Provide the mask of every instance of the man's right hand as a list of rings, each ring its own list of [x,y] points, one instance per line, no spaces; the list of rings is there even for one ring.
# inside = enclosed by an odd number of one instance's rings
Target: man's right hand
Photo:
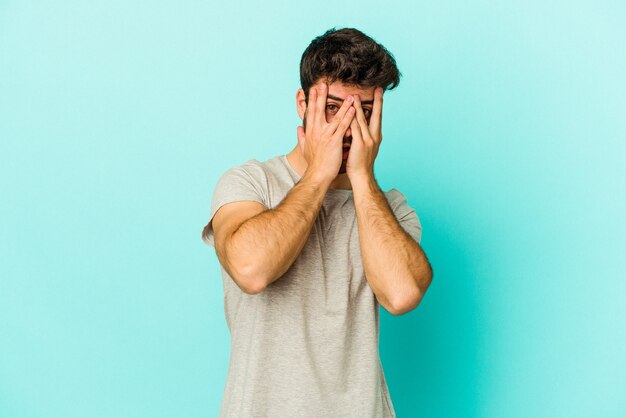
[[[343,143],[343,137],[355,114],[352,95],[345,99],[341,107],[330,122],[326,121],[327,84],[321,83],[319,92],[314,88],[310,88],[309,101],[306,112],[307,126],[306,131],[302,126],[298,126],[298,142],[302,153],[307,163],[307,172],[311,171],[324,180],[330,182],[337,176],[342,163]]]

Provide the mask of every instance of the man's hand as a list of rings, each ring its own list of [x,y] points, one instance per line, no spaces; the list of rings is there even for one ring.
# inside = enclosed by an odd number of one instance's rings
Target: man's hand
[[[383,89],[377,86],[374,93],[374,99],[373,108],[369,126],[363,111],[359,95],[355,95],[354,107],[356,108],[356,115],[350,124],[353,139],[347,161],[346,166],[346,173],[351,180],[361,177],[373,176],[373,169],[374,163],[382,138],[382,119]]]
[[[329,124],[326,120],[326,106],[328,86],[323,82],[320,87],[319,96],[316,88],[311,88],[307,113],[307,123],[306,132],[302,126],[298,126],[298,140],[301,151],[308,164],[307,171],[312,170],[330,183],[337,175],[342,164],[342,148],[344,135],[355,115],[355,109],[352,105],[353,100],[345,100],[337,113]]]

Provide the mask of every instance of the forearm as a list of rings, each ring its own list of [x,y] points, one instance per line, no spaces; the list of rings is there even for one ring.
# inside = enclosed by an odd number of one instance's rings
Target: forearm
[[[307,172],[297,184],[289,191],[285,197],[275,208],[267,210],[243,222],[231,237],[228,251],[232,254],[243,254],[246,258],[244,263],[247,277],[254,281],[260,281],[263,288],[282,276],[298,257],[308,238],[330,183]]]
[[[353,187],[362,259],[367,280],[380,303],[389,311],[393,313],[404,312],[418,305],[432,278],[432,271],[429,263],[419,244],[404,230],[395,217],[384,195],[372,175],[351,181]]]

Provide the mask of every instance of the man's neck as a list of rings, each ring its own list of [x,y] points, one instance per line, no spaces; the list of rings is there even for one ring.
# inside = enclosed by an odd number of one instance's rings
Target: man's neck
[[[299,145],[297,145],[286,155],[288,160],[293,169],[302,177],[304,174],[308,165],[305,159],[300,151]],[[351,185],[348,175],[344,173],[342,174],[338,174],[336,178],[332,181],[329,187],[331,189],[345,189],[350,190],[352,189]]]

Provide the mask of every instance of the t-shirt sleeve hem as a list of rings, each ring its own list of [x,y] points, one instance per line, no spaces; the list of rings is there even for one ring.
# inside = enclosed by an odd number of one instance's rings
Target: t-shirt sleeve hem
[[[212,223],[213,218],[219,209],[226,204],[239,201],[255,201],[265,205],[265,203],[262,199],[254,197],[241,195],[241,196],[234,195],[230,195],[228,198],[216,201],[213,206],[208,222],[203,230],[202,237],[203,242],[207,245],[211,247],[215,247],[214,237],[214,233]]]

